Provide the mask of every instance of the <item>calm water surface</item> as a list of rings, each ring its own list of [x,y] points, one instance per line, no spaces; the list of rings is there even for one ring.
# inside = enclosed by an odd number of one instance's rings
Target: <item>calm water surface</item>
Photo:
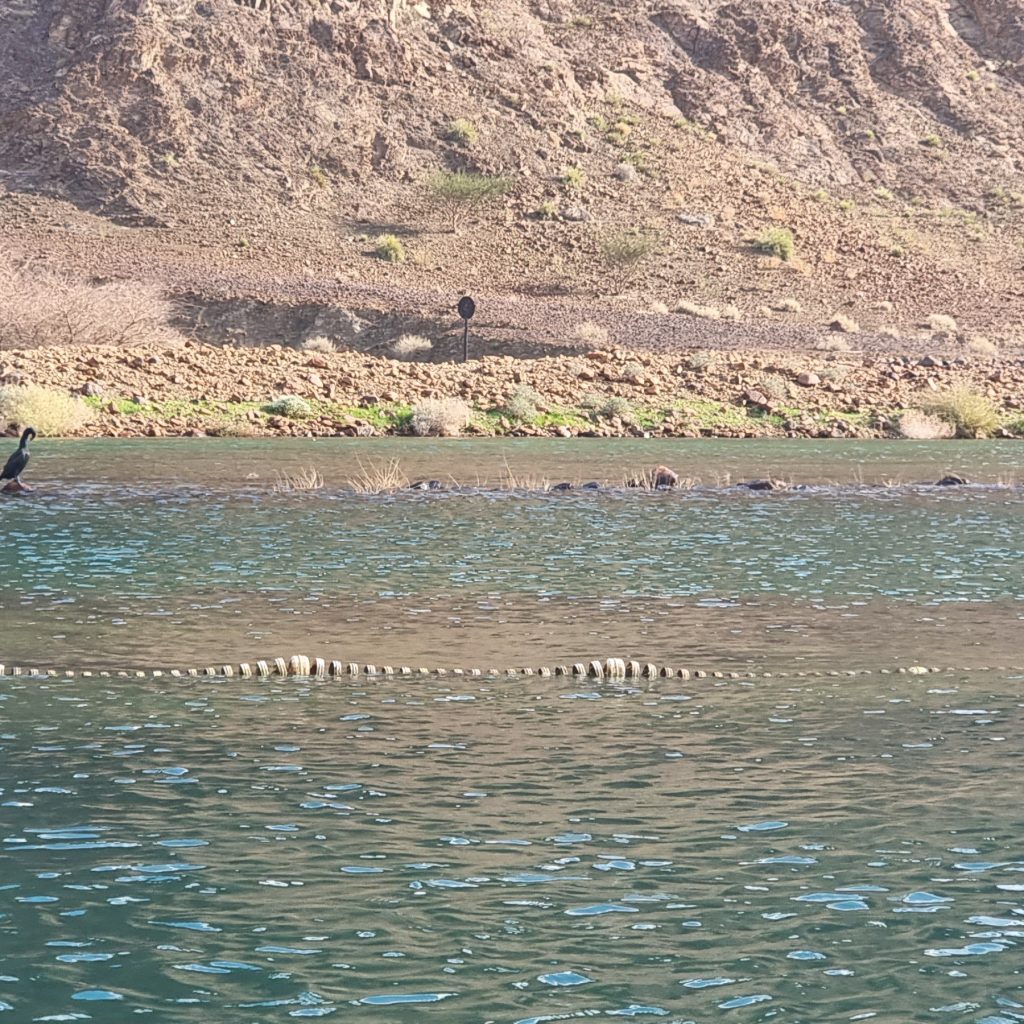
[[[999,1024],[1023,1019],[1024,858],[1020,785],[1021,678],[902,679],[840,687],[658,682],[649,689],[480,679],[455,689],[416,683],[255,686],[252,682],[199,680],[166,686],[5,680],[1,688],[0,1005],[15,1020],[179,1021],[258,1022],[329,1016],[357,1021],[536,1022],[595,1016],[695,1021],[972,1021]]]

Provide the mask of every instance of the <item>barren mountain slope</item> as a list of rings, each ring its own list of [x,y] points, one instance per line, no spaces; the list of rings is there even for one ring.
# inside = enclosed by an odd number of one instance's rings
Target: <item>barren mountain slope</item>
[[[918,320],[928,312],[952,312],[969,325],[1011,329],[1023,304],[1021,230],[1024,204],[1024,0],[661,0],[498,0],[414,5],[394,0],[4,0],[0,4],[0,180],[13,198],[0,205],[0,224],[15,249],[55,255],[103,272],[104,251],[166,252],[197,271],[241,261],[273,277],[295,270],[412,287],[627,292],[637,299],[734,304],[751,317],[781,294],[799,299],[809,322],[820,323],[843,305],[867,321],[879,301],[895,302],[892,320]],[[424,178],[441,167],[510,175],[516,184],[505,200],[470,217],[457,240],[447,233],[423,186]],[[608,234],[633,228],[657,231],[660,251],[631,283],[615,279],[601,258]],[[754,254],[749,240],[774,225],[791,228],[797,257],[786,265]],[[131,241],[45,201],[27,213],[18,193],[43,194],[134,227]],[[385,229],[402,236],[411,259],[400,267],[373,259],[366,239]],[[55,217],[76,224],[77,243],[38,230]],[[456,118],[469,122],[475,138],[452,137]]]

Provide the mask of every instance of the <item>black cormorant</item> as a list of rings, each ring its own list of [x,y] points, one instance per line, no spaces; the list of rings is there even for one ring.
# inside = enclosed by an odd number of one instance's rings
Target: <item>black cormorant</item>
[[[19,490],[31,490],[27,486],[21,483],[20,476],[27,466],[30,456],[27,446],[30,439],[36,438],[35,428],[29,427],[23,431],[18,449],[9,457],[0,475],[0,485],[5,481],[10,481],[4,489]]]

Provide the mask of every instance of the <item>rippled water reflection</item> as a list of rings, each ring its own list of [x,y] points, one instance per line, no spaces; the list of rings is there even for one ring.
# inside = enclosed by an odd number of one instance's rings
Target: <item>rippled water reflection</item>
[[[659,681],[646,690],[568,682],[380,683],[361,689],[340,682],[264,687],[238,680],[127,685],[6,679],[1,686],[0,1004],[12,1019],[127,1021],[142,1011],[161,1021],[259,1022],[327,1016],[364,1021],[538,1022],[596,1015],[690,1021],[1016,1021],[1024,1015],[1018,948],[1024,928],[1020,801],[1021,678],[930,680],[907,677],[838,686]]]
[[[842,655],[870,665],[924,658],[952,665],[1016,664],[1024,582],[1024,491],[1017,489],[844,490],[773,494],[726,491],[677,493],[439,494],[366,499],[334,490],[288,495],[149,485],[133,489],[69,488],[3,503],[4,544],[0,546],[0,660],[61,666],[201,664],[301,652],[369,662],[498,665],[612,656],[766,666],[797,661],[824,665]]]

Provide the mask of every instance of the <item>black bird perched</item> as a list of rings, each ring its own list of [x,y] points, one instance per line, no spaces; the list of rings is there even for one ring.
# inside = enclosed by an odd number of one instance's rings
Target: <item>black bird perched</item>
[[[9,457],[0,476],[0,484],[4,481],[11,481],[4,489],[19,490],[31,490],[27,486],[21,483],[20,476],[27,466],[30,456],[27,445],[30,439],[36,438],[35,428],[29,427],[23,431],[18,449]]]

